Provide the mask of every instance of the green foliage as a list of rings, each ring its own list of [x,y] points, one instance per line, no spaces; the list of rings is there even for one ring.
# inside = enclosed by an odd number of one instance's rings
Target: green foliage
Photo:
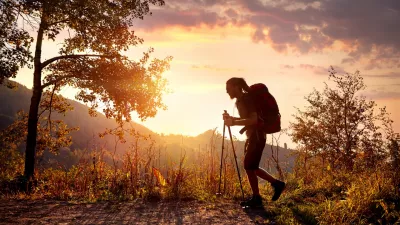
[[[291,123],[293,141],[301,145],[301,150],[310,156],[306,157],[319,156],[327,160],[330,165],[330,169],[345,168],[352,170],[358,155],[364,157],[363,166],[370,167],[383,160],[387,157],[387,150],[385,147],[392,137],[393,133],[391,126],[392,122],[385,108],[380,108],[376,114],[376,103],[373,101],[367,101],[365,96],[360,96],[359,92],[365,88],[363,79],[358,71],[353,74],[347,73],[343,75],[338,74],[332,67],[329,77],[337,88],[333,88],[326,84],[323,93],[316,90],[306,97],[309,104],[304,111],[298,109],[298,113],[295,117],[295,122]]]
[[[393,187],[391,184],[391,179],[386,173],[385,168],[380,168],[380,170],[373,172],[376,174],[371,174],[367,172],[352,176],[345,191],[346,195],[344,199],[330,199],[320,205],[322,212],[318,219],[323,224],[368,224],[372,223],[389,224],[393,224],[400,219],[398,211],[400,206],[395,203],[398,196],[394,195]]]
[[[5,0],[1,0],[0,3],[0,62],[0,84],[3,84],[4,78],[8,78],[12,77],[15,78],[17,73],[20,68],[30,63],[33,58],[29,50],[30,46],[33,41],[33,39],[26,30],[18,27],[18,19],[22,13],[21,1]]]
[[[0,159],[2,162],[0,165],[0,180],[10,180],[14,178],[18,174],[22,174],[23,170],[23,156],[18,150],[19,145],[24,139],[26,135],[26,120],[24,120],[24,116],[23,112],[17,113],[17,117],[14,123],[5,129],[0,131]]]
[[[323,224],[394,224],[400,222],[398,201],[400,197],[396,185],[397,174],[394,166],[398,155],[393,131],[391,127],[392,122],[384,107],[376,112],[376,104],[372,101],[367,101],[365,97],[359,95],[359,92],[365,88],[362,78],[358,71],[354,74],[338,75],[333,68],[330,72],[330,78],[337,87],[332,89],[327,83],[323,92],[315,91],[305,98],[310,105],[303,111],[298,110],[295,121],[291,123],[293,140],[300,144],[297,154],[296,163],[293,175],[288,182],[290,189],[288,195],[281,203],[281,208],[290,208],[292,212],[287,220],[281,220],[284,223]]]
[[[156,59],[150,60],[150,55],[153,51],[152,47],[137,63],[129,59],[121,53],[143,42],[130,28],[136,19],[141,19],[150,12],[149,6],[153,4],[159,6],[164,5],[164,0],[138,1],[70,1],[61,0],[53,1],[42,0],[38,1],[29,1],[7,0],[1,1],[0,8],[3,20],[0,24],[2,33],[0,41],[1,65],[0,82],[6,78],[15,76],[20,66],[28,64],[33,58],[29,49],[33,39],[27,31],[31,29],[38,32],[35,57],[40,58],[42,39],[46,37],[54,41],[62,31],[67,31],[70,35],[64,39],[58,55],[41,63],[36,61],[34,66],[38,72],[35,76],[44,83],[39,85],[35,83],[34,87],[40,91],[53,86],[56,93],[66,84],[82,90],[76,97],[81,101],[91,103],[92,109],[98,107],[99,103],[104,103],[105,116],[115,118],[120,122],[124,119],[130,120],[130,112],[137,111],[142,120],[154,116],[158,109],[166,109],[162,102],[162,95],[165,91],[166,81],[160,75],[167,69],[172,58],[168,57],[163,60]],[[18,18],[24,24],[23,26],[18,26]],[[39,36],[42,31],[44,36]],[[42,74],[42,70],[47,72]]]
[[[153,59],[146,70],[146,66],[149,60],[149,55],[153,50],[151,49],[138,63],[127,60],[118,59],[96,58],[90,58],[78,60],[72,59],[61,60],[55,63],[48,68],[51,74],[45,78],[49,84],[57,82],[62,86],[66,84],[81,90],[76,96],[76,99],[91,105],[91,114],[96,115],[96,110],[99,105],[102,105],[104,114],[108,118],[114,118],[121,124],[123,120],[130,121],[132,111],[136,111],[141,119],[145,119],[149,117],[154,117],[158,109],[165,109],[166,107],[162,102],[162,96],[166,89],[166,80],[161,76],[163,72],[169,68],[169,62],[173,58],[169,57],[164,60]],[[62,82],[58,80],[62,78]]]
[[[158,109],[164,109],[162,102],[162,96],[166,91],[166,82],[160,75],[167,69],[172,58],[167,56],[164,60],[154,59],[147,65],[153,48],[143,54],[143,58],[135,63],[122,53],[131,47],[143,42],[130,28],[136,18],[143,19],[143,15],[150,14],[149,5],[165,5],[163,0],[138,1],[134,0],[98,1],[36,0],[32,1],[6,0],[0,2],[1,17],[5,19],[1,21],[0,51],[1,55],[0,68],[0,85],[5,78],[14,77],[20,67],[25,65],[32,66],[29,62],[33,60],[33,92],[28,117],[28,130],[26,142],[26,160],[24,174],[30,181],[34,174],[38,128],[38,111],[43,91],[48,91],[52,87],[52,93],[59,93],[60,87],[67,85],[75,87],[82,90],[76,97],[86,103],[91,103],[91,114],[95,115],[94,111],[100,103],[104,103],[104,113],[109,118],[115,118],[121,125],[125,120],[130,121],[130,113],[135,110],[142,120],[154,116]],[[54,42],[62,31],[68,32],[69,36],[64,38],[58,55],[42,62],[41,58],[43,41],[46,37]],[[28,49],[33,39],[30,35],[33,30],[36,34],[34,57]],[[69,141],[63,139],[63,144]]]
[[[53,153],[57,153],[61,148],[70,146],[72,143],[72,139],[70,133],[78,129],[79,128],[70,128],[61,120],[55,120],[51,119],[51,113],[46,116],[40,117],[40,122],[38,126],[37,147],[38,155],[41,155],[46,150]],[[2,138],[1,142],[3,149],[12,149],[16,152],[18,147],[26,138],[27,130],[28,118],[27,113],[22,111],[18,112],[16,120],[9,126],[5,129],[0,132]],[[48,110],[45,108],[42,112],[43,114]],[[43,104],[43,108],[45,107]]]
[[[43,94],[43,100],[40,105],[41,111],[38,125],[37,146],[36,148],[38,156],[41,156],[45,151],[56,154],[64,147],[69,147],[72,143],[71,132],[78,130],[76,127],[71,128],[66,125],[63,120],[51,118],[52,112],[58,114],[64,114],[69,110],[73,110],[66,100],[66,99],[51,92],[48,91]],[[23,155],[19,147],[26,139],[27,134],[28,118],[28,114],[21,109],[16,115],[14,122],[0,131],[0,160],[4,162],[0,167],[1,171],[1,178],[7,178],[10,180],[14,178],[19,174],[22,174],[23,162]]]
[[[86,106],[73,100],[66,99],[59,95],[54,93],[52,102],[53,108],[48,108],[53,90],[44,92],[42,97],[40,114],[43,117],[42,126],[47,124],[46,118],[50,115],[50,110],[52,111],[51,116],[51,120],[61,120],[71,128],[79,128],[79,130],[75,130],[70,132],[73,142],[69,149],[73,150],[86,148],[88,143],[98,142],[97,145],[103,145],[107,148],[112,148],[112,143],[114,139],[111,135],[104,137],[101,141],[97,138],[97,134],[104,131],[108,128],[117,127],[118,125],[114,120],[106,118],[103,114],[99,113],[96,118],[92,118],[88,113],[89,108]],[[12,124],[18,111],[22,110],[26,112],[29,110],[30,99],[32,95],[32,91],[22,85],[12,81],[7,81],[18,87],[15,89],[9,89],[0,85],[0,98],[4,100],[0,106],[0,114],[4,115],[0,119],[0,130],[5,129]],[[145,127],[134,122],[130,122],[129,124],[125,124],[126,126],[134,129],[142,134],[150,135],[158,141],[157,135]],[[128,146],[126,145],[118,145],[118,153],[125,152]],[[129,135],[125,138],[129,141],[133,141],[134,137]],[[18,150],[23,151],[22,146]],[[95,139],[93,134],[95,134]]]
[[[131,135],[135,136],[135,141],[131,143],[129,148],[124,155],[119,156],[103,148],[94,151],[82,150],[74,150],[75,158],[79,159],[78,163],[70,168],[59,166],[41,168],[37,174],[38,183],[31,197],[55,198],[69,200],[73,199],[90,201],[105,200],[130,200],[138,198],[153,199],[197,199],[205,201],[215,201],[215,194],[218,190],[219,167],[218,151],[212,150],[213,154],[209,155],[210,149],[197,153],[196,161],[187,161],[186,150],[182,149],[178,162],[170,158],[158,168],[167,181],[166,187],[159,184],[151,168],[156,167],[159,155],[156,148],[154,141],[132,130]],[[222,190],[225,198],[241,199],[241,194],[235,167],[232,160],[232,152],[225,157],[224,175],[222,179]],[[104,135],[114,135],[117,144],[126,141],[117,137],[121,130],[108,130]],[[249,193],[250,187],[245,184],[245,190]],[[112,162],[106,162],[106,158],[112,158]]]

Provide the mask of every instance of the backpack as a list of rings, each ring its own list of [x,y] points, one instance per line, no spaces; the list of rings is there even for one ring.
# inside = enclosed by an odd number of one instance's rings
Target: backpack
[[[279,132],[281,129],[281,117],[277,103],[274,97],[270,94],[266,85],[261,83],[250,85],[250,89],[249,93],[253,101],[256,108],[259,119],[256,127],[262,130],[268,134]],[[244,132],[245,129],[242,129],[243,131]]]

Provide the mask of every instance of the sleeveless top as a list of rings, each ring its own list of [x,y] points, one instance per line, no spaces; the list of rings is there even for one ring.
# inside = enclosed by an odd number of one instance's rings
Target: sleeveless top
[[[242,97],[236,99],[236,106],[238,110],[240,118],[243,119],[247,119],[249,118],[251,113],[256,112],[257,112],[256,109],[254,102],[251,97],[250,94],[246,93],[244,93]],[[255,125],[250,125],[252,126],[247,126],[248,128],[246,131],[247,138],[250,138],[250,136],[255,130]]]

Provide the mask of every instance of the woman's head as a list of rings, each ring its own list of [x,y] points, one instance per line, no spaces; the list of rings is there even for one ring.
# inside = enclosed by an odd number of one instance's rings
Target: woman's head
[[[230,78],[226,83],[226,90],[229,95],[232,98],[230,99],[236,98],[242,95],[244,91],[245,92],[249,92],[249,87],[243,78],[232,77],[234,78]]]

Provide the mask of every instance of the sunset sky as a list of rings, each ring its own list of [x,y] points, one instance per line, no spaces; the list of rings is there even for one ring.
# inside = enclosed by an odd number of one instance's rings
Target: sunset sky
[[[164,74],[173,93],[165,96],[164,101],[169,110],[159,112],[156,117],[143,122],[136,120],[155,132],[169,134],[197,135],[217,126],[222,133],[222,114],[225,109],[231,114],[238,115],[234,108],[234,101],[230,99],[225,90],[225,81],[231,77],[244,77],[249,84],[260,82],[265,83],[277,100],[282,116],[282,126],[286,128],[296,112],[295,107],[302,109],[306,103],[304,97],[315,89],[322,90],[324,82],[328,81],[328,69],[331,64],[340,72],[354,72],[359,69],[368,88],[362,93],[379,104],[377,106],[386,106],[394,122],[394,130],[400,133],[400,0],[323,0],[319,1],[301,0],[260,1],[240,0],[166,0],[166,6],[152,8],[153,15],[137,21],[134,29],[137,35],[145,40],[143,45],[131,48],[126,54],[132,58],[137,58],[150,47],[155,47],[154,57],[161,58],[173,56],[171,69]],[[42,60],[56,56],[62,37],[55,42],[45,42]],[[32,70],[22,69],[15,80],[32,88]],[[66,87],[60,92],[68,98],[74,98],[74,89]],[[281,140],[288,143],[290,147],[296,147],[285,135]],[[238,134],[235,127],[234,134],[241,139],[245,137]]]

